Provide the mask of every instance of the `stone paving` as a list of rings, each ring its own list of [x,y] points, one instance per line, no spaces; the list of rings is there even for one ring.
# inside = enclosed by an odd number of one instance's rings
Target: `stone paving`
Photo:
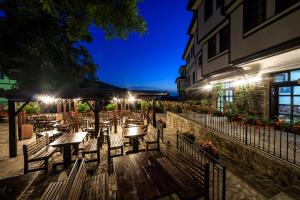
[[[281,191],[281,188],[276,188],[273,196],[266,196],[262,190],[259,190],[248,182],[244,180],[243,173],[236,173],[237,166],[233,162],[232,166],[227,166],[227,170],[226,199],[231,200],[262,200],[266,199],[279,200],[300,199],[296,197],[292,198],[285,193]],[[30,143],[35,137],[33,139],[22,141],[18,141],[18,157],[11,159],[8,158],[8,145],[7,143],[8,139],[7,124],[2,123],[0,126],[0,172],[0,179],[12,176],[23,174],[23,158],[21,149],[22,143]],[[38,199],[50,182],[58,180],[63,180],[67,178],[67,171],[59,170],[54,176],[51,171],[47,174],[41,171],[38,180],[36,180],[26,193],[23,199]],[[90,162],[88,165],[88,170],[89,174],[98,174],[107,171],[107,150],[105,145],[101,152],[101,162],[99,166]],[[176,144],[176,129],[165,128],[164,133],[164,140],[162,145],[175,146]],[[117,189],[115,174],[110,174],[108,179],[109,191],[109,199],[116,199]],[[61,159],[61,154],[57,152],[54,156],[54,160]],[[178,199],[177,195],[173,195],[162,199]],[[157,119],[162,119],[167,120],[165,115],[158,114]],[[243,169],[244,175],[247,176],[247,169]],[[118,131],[120,133],[120,126]],[[263,181],[265,180],[262,176]]]

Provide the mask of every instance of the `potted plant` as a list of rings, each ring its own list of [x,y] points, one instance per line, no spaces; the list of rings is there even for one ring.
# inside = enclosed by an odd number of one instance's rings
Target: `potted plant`
[[[166,128],[166,122],[164,120],[160,119],[156,121],[161,124],[163,128]]]
[[[182,134],[194,143],[196,138],[195,134],[191,132],[187,131],[189,132],[183,132]]]
[[[295,134],[300,135],[300,122],[297,122],[291,125],[291,132]]]
[[[219,159],[220,156],[219,151],[212,143],[211,141],[200,141],[199,144],[204,151],[205,151],[214,157],[214,158]]]
[[[214,110],[216,111],[213,111],[212,116],[215,117],[223,117],[224,116],[224,112],[218,110]]]

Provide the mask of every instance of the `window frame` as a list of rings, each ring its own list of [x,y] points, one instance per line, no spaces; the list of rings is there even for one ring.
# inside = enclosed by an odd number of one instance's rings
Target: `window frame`
[[[246,33],[250,31],[261,24],[267,20],[267,0],[254,0],[256,1],[250,0],[244,0],[243,5],[243,32]],[[263,7],[262,10],[263,12],[261,17],[263,18],[260,22],[260,18],[259,20],[260,17],[256,14],[259,14],[258,10],[259,6],[258,5],[254,6],[254,2],[255,3],[259,4],[258,1],[263,1],[262,3]],[[252,19],[252,20],[250,19],[254,17],[256,17],[256,19]],[[250,4],[253,3],[253,5]],[[253,11],[255,10],[256,12]]]
[[[205,0],[204,5],[204,22],[205,22],[212,16],[213,12],[213,6],[214,8],[213,4],[214,6],[213,0]]]
[[[230,27],[231,26],[227,25],[226,26],[222,28],[219,32],[219,53],[225,52],[225,51],[229,50],[230,46]]]
[[[208,60],[214,57],[218,54],[217,49],[217,40],[216,36],[218,35],[216,35],[212,36],[212,37],[208,39],[207,44]],[[214,43],[212,43],[210,42],[214,41]],[[210,48],[215,48],[213,49]],[[212,52],[213,51],[215,52]]]

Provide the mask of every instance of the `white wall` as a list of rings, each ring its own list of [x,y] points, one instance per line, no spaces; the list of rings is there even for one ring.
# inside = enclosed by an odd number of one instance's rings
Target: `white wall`
[[[243,40],[243,7],[241,4],[231,15],[231,61],[244,57],[284,42],[300,36],[300,11],[298,10],[284,17],[273,23],[266,26],[260,30],[247,37]],[[268,2],[267,6],[268,5],[273,5]],[[272,13],[272,11],[268,11],[268,13]],[[270,16],[269,20],[273,18]]]

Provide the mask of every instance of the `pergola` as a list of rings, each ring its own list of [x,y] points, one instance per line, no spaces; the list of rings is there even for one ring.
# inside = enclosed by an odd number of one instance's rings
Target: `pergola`
[[[50,96],[61,99],[75,99],[74,103],[74,107],[77,107],[78,98],[82,101],[87,102],[94,113],[95,121],[95,131],[98,132],[99,130],[99,114],[105,102],[114,98],[122,99],[126,99],[129,93],[136,98],[143,99],[152,100],[153,106],[153,124],[155,127],[156,119],[156,113],[155,109],[156,97],[167,96],[168,94],[167,92],[138,90],[130,91],[127,89],[115,87],[107,84],[102,87],[73,88],[66,89],[48,90],[44,91],[40,90],[17,90],[17,89],[6,91],[1,91],[0,96],[8,99],[8,106],[9,128],[9,155],[11,158],[17,156],[17,145],[16,122],[16,117],[21,110],[30,102],[37,101],[37,96],[41,95],[45,95]],[[16,109],[16,102],[24,102],[20,108]],[[93,104],[88,103],[93,102]]]

